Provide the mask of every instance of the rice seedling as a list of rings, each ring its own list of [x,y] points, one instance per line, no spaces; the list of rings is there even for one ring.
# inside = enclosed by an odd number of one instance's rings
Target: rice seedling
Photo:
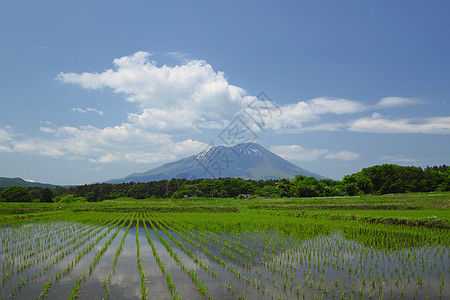
[[[177,291],[171,275],[162,261],[147,229],[149,223],[162,245],[173,259],[177,268],[188,276],[200,295],[205,298],[220,297],[222,291],[207,289],[216,280],[227,282],[223,292],[230,296],[244,298],[254,298],[258,295],[271,295],[275,298],[301,298],[324,299],[343,296],[347,299],[358,298],[383,298],[387,294],[394,298],[446,297],[446,280],[450,272],[449,232],[439,228],[416,227],[364,221],[335,220],[320,216],[316,218],[297,218],[292,211],[255,211],[233,213],[207,212],[160,212],[151,216],[144,214],[131,215],[127,212],[79,212],[49,219],[0,226],[0,268],[2,272],[3,295],[26,295],[28,285],[39,285],[44,290],[57,289],[62,279],[67,280],[73,268],[86,268],[85,272],[94,275],[102,270],[96,267],[108,249],[118,234],[127,225],[112,262],[107,278],[99,282],[102,295],[108,297],[113,292],[114,282],[111,277],[125,270],[115,268],[122,250],[128,248],[136,253],[142,295],[150,294],[147,290],[147,275],[144,271],[138,231],[143,227],[157,264],[173,298],[183,295],[183,290]],[[124,242],[132,223],[137,225],[135,246]],[[69,294],[75,297],[80,289],[82,279],[78,280]],[[89,256],[90,263],[78,264]],[[94,246],[98,251],[90,253]],[[51,286],[48,282],[45,278],[51,278]],[[100,245],[107,235],[107,241]]]
[[[137,259],[137,264],[141,279],[141,299],[146,299],[147,295],[146,279],[144,270],[143,270],[140,257],[140,245],[138,236],[139,232],[139,218],[137,218],[136,225],[136,245],[137,255],[136,253]]]

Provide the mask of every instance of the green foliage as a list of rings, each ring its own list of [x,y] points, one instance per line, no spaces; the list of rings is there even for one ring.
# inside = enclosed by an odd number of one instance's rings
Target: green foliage
[[[66,195],[59,198],[58,202],[61,203],[65,203],[82,202],[87,202],[87,199],[83,197],[75,197],[74,195],[70,194],[71,195]]]
[[[9,202],[30,202],[34,201],[28,189],[23,187],[17,186],[11,186],[2,191],[1,195],[0,193],[0,198],[4,200],[2,201]]]
[[[177,190],[173,195],[172,198],[195,197],[215,197],[222,198],[235,197],[241,194],[253,194],[255,190],[254,186],[251,182],[238,178],[226,178],[222,179],[209,179],[203,180],[196,184],[184,185]]]
[[[442,172],[444,178],[445,178],[442,183],[439,184],[436,190],[437,191],[443,192],[444,191],[450,191],[450,168],[449,168],[444,172]]]
[[[263,197],[277,198],[280,197],[279,191],[276,186],[270,185],[266,185],[268,186],[264,186],[261,188],[257,188],[255,193]]]
[[[28,188],[31,197],[42,202],[50,202],[51,192],[54,198],[52,202],[78,202],[83,201],[96,202],[127,197],[137,199],[152,199],[193,197],[198,198],[233,198],[243,194],[256,195],[269,198],[290,197],[315,197],[376,195],[412,192],[441,192],[450,191],[450,168],[445,165],[429,167],[423,169],[419,167],[408,167],[389,164],[385,164],[362,169],[361,171],[344,177],[341,181],[335,181],[330,179],[318,180],[314,178],[298,175],[293,179],[286,178],[263,180],[246,180],[238,178],[198,179],[193,180],[181,179],[162,180],[143,183],[137,183],[133,182],[117,184],[101,183],[88,185],[65,187],[58,186],[52,190],[39,187]],[[0,197],[0,201],[6,202],[7,200]]]
[[[424,170],[419,167],[408,167],[389,164],[385,164],[362,169],[361,171],[354,174],[345,176],[341,183],[342,190],[349,195],[356,195],[362,192],[366,194],[383,194],[413,192],[429,192],[438,190],[445,190],[447,187],[445,182],[449,177],[449,169],[444,165],[440,167],[427,168]]]
[[[53,193],[49,188],[44,188],[40,196],[40,202],[45,203],[52,203]]]

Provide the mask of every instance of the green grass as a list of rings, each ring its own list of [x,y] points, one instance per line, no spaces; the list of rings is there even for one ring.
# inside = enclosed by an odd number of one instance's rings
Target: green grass
[[[77,212],[96,212],[96,217],[92,219],[102,218],[101,213],[116,212],[144,212],[148,211],[161,212],[217,212],[246,214],[255,212],[263,214],[284,214],[297,217],[338,219],[357,221],[366,218],[388,218],[412,220],[440,222],[450,227],[450,192],[445,193],[424,193],[383,195],[379,196],[373,195],[350,197],[294,198],[282,198],[268,199],[260,197],[251,197],[247,199],[225,198],[195,198],[173,199],[146,199],[138,200],[130,198],[122,198],[95,203],[69,203],[65,204],[57,203],[0,203],[0,223],[20,222],[32,219],[61,218],[59,219],[75,218]]]

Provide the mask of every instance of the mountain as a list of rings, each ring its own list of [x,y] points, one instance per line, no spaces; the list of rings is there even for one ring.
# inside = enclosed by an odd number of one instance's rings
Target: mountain
[[[56,185],[46,184],[41,183],[33,181],[28,181],[21,178],[12,178],[0,177],[0,188],[6,188],[12,186],[32,187],[52,188],[50,189],[52,189],[56,187]]]
[[[301,168],[280,157],[258,144],[254,143],[245,143],[231,147],[221,146],[210,148],[198,154],[174,162],[168,163],[143,173],[135,173],[123,178],[110,180],[108,183],[136,182],[145,182],[176,178],[180,178],[195,179],[200,178],[209,179],[214,178],[239,177],[243,179],[252,179],[256,180],[263,179],[293,178],[296,175],[300,174],[309,177],[314,177],[318,179],[324,179],[324,177]]]

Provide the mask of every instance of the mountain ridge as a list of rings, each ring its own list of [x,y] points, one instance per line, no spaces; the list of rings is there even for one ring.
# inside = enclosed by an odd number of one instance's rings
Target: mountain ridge
[[[246,143],[236,145],[232,147],[220,146],[209,148],[195,155],[190,156],[171,163],[167,163],[142,173],[134,173],[122,178],[114,179],[107,181],[107,183],[138,182],[158,181],[160,180],[176,178],[196,179],[200,178],[207,179],[224,178],[226,177],[258,180],[277,179],[281,177],[288,178],[292,178],[296,175],[302,175],[319,179],[324,179],[324,176],[308,171],[293,164],[277,155],[260,145],[255,143]]]
[[[0,177],[0,188],[7,188],[11,186],[31,187],[34,187],[49,188],[53,189],[57,187],[57,185],[42,183],[23,179],[18,177],[14,178]]]

